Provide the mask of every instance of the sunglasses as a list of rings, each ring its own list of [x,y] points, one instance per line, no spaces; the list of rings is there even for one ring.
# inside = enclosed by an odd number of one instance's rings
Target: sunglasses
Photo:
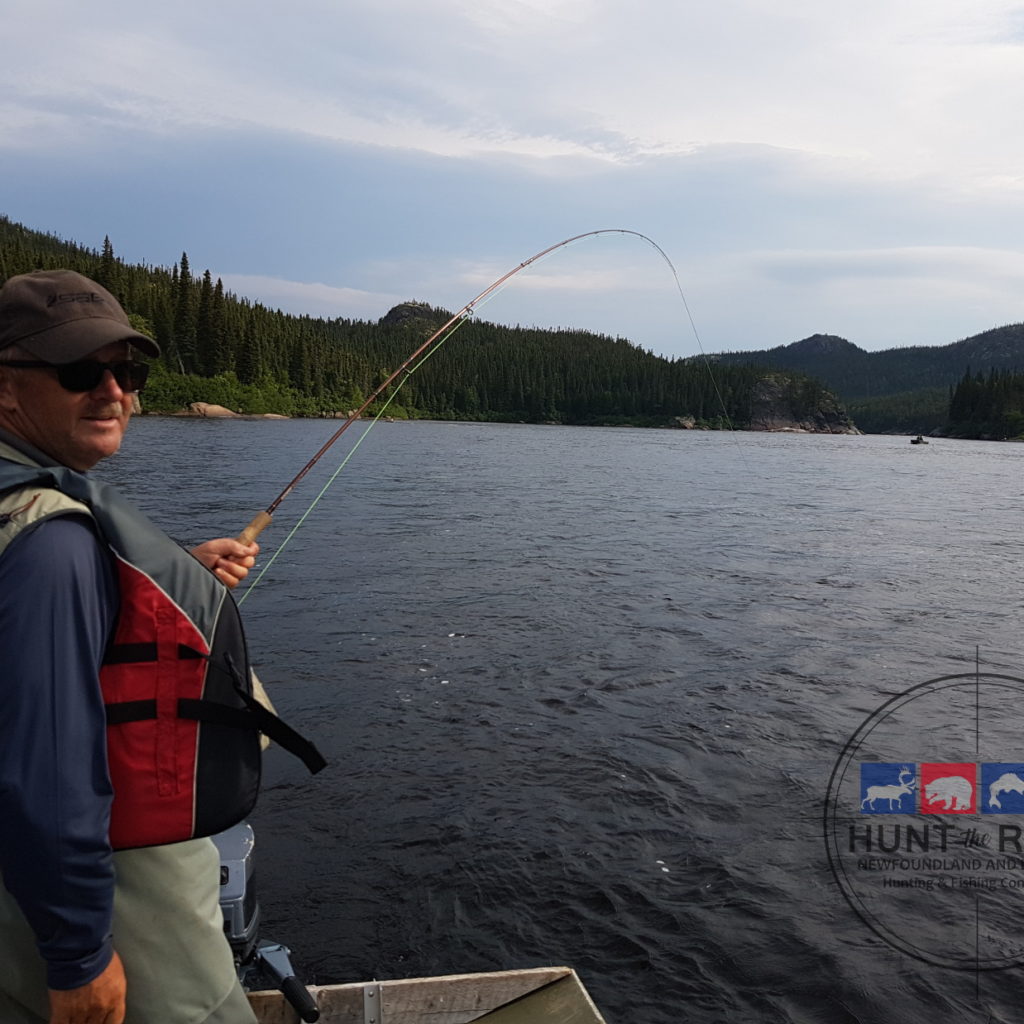
[[[107,363],[87,360],[62,364],[53,364],[42,361],[12,360],[0,363],[0,366],[47,369],[54,371],[61,387],[70,392],[89,392],[99,386],[107,369],[111,372],[118,386],[125,392],[141,392],[146,382],[149,371],[149,364],[130,360]]]

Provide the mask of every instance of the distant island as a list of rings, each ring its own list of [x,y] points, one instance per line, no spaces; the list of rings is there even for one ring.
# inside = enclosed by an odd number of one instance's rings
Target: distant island
[[[731,429],[838,433],[893,432],[992,437],[1019,437],[1024,426],[1018,376],[1024,373],[1024,325],[999,328],[944,347],[906,348],[869,353],[841,338],[821,334],[771,349],[672,359],[657,356],[628,339],[582,331],[510,327],[472,320],[413,373],[385,410],[394,419],[468,420],[693,429]],[[208,271],[194,275],[186,252],[171,268],[127,263],[118,258],[109,237],[96,250],[0,217],[0,272],[6,277],[40,268],[68,267],[94,278],[118,296],[137,328],[160,342],[163,355],[153,365],[144,396],[143,411],[180,414],[201,403],[245,415],[336,417],[358,407],[451,313],[421,301],[402,302],[376,321],[289,315],[228,292]]]

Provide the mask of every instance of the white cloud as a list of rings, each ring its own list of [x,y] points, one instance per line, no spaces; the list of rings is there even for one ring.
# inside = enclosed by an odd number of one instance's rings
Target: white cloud
[[[708,348],[736,350],[772,347],[816,333],[834,333],[870,350],[914,344],[944,345],[995,326],[1024,320],[1024,252],[970,247],[906,247],[872,250],[781,252],[752,252],[729,255],[686,268],[692,276],[692,288],[710,314],[702,328]],[[737,282],[742,282],[742,293],[737,295]]]
[[[371,145],[404,147],[458,157],[489,153],[539,157],[576,154],[598,159],[623,159],[721,144],[758,144],[839,156],[907,175],[941,159],[951,174],[997,176],[1024,153],[1024,140],[1008,128],[1024,100],[1013,2],[998,0],[970,6],[951,0],[869,0],[846,12],[832,5],[735,0],[715,4],[639,0],[625,7],[610,0],[499,3],[435,0],[429,5],[398,3],[335,5],[305,0],[291,4],[288,17],[261,18],[239,2],[212,7],[189,0],[172,8],[132,8],[131,18],[120,18],[124,5],[101,0],[88,6],[54,0],[29,6],[18,0],[5,18],[4,90],[28,110],[63,111],[73,125],[83,104],[127,130],[249,125]],[[40,44],[39,23],[46,23],[46,46]]]
[[[805,0],[632,0],[345,0],[294,0],[286,12],[231,0],[141,6],[124,0],[8,0],[2,27],[6,60],[0,68],[0,149],[10,213],[37,208],[40,176],[53,186],[43,228],[98,241],[116,218],[117,243],[150,255],[159,228],[161,246],[207,250],[234,290],[296,312],[375,318],[408,297],[457,308],[545,240],[610,223],[644,230],[672,256],[710,348],[783,343],[825,329],[873,348],[899,336],[939,342],[1022,316],[1018,219],[1024,194],[1024,135],[1014,130],[1024,98],[1019,0],[868,0],[846,7]],[[610,245],[565,252],[517,277],[513,293],[489,307],[512,322],[576,325],[679,346],[678,298],[653,254]],[[105,187],[105,160],[129,169]],[[138,176],[131,206],[125,198],[125,174]],[[75,221],[87,201],[91,220]]]
[[[1024,251],[962,246],[920,246],[868,250],[749,253],[743,258],[752,272],[776,280],[818,285],[832,281],[857,281],[861,283],[882,280],[902,283],[907,279],[942,281],[955,288],[957,282],[984,279],[999,287],[1008,285],[1024,288]]]
[[[369,292],[354,288],[317,283],[299,282],[266,276],[227,273],[220,276],[226,290],[270,308],[298,315],[308,314],[313,316],[333,319],[376,320],[403,299],[394,295]]]
[[[600,5],[596,0],[455,0],[451,7],[468,23],[475,26],[481,34],[492,39],[496,36],[517,39],[525,39],[532,42],[543,41],[554,29],[566,32],[584,32],[588,24],[592,24],[599,19]]]

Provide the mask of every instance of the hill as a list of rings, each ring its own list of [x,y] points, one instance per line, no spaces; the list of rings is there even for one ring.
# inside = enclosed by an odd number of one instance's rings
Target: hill
[[[40,268],[68,267],[92,277],[117,295],[138,329],[156,338],[163,354],[152,370],[142,404],[148,411],[173,411],[201,401],[249,413],[330,416],[358,407],[451,314],[421,302],[402,303],[375,322],[288,315],[228,292],[208,271],[194,275],[186,253],[170,268],[127,264],[117,257],[108,237],[99,251],[37,232],[0,216],[0,268],[3,278]],[[852,427],[833,395],[800,372],[663,359],[622,338],[581,331],[522,329],[469,320],[461,322],[455,339],[439,348],[406,378],[403,389],[386,410],[392,417],[649,426],[679,426],[850,431]]]
[[[840,337],[817,334],[791,344],[765,350],[718,354],[713,358],[726,365],[762,365],[785,370],[794,370],[819,378],[844,401],[854,402],[928,388],[948,389],[958,382],[968,366],[985,370],[1024,370],[1024,324],[1015,324],[993,329],[944,346],[905,347],[869,352]]]
[[[903,347],[869,353],[841,337],[817,334],[788,345],[757,351],[723,353],[711,357],[723,365],[754,365],[807,374],[820,380],[841,398],[857,425],[867,432],[932,432],[947,423],[951,392],[969,369],[988,372],[1024,370],[1024,323],[995,328],[944,346]]]

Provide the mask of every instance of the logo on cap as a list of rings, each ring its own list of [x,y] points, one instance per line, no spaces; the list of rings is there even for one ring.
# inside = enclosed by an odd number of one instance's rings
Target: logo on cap
[[[102,296],[95,292],[80,292],[76,293],[67,293],[48,296],[46,300],[46,305],[48,308],[59,304],[79,302],[89,303],[90,302],[102,303],[104,301]]]

